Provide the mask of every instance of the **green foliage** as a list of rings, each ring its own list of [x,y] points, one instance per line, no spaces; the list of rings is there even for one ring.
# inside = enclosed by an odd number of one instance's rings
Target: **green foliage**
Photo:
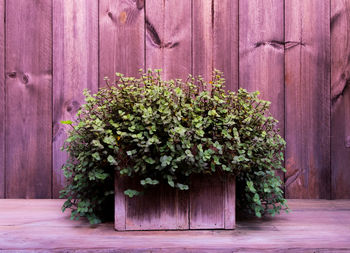
[[[87,216],[91,223],[97,223],[106,218],[105,211],[108,205],[113,205],[114,174],[117,170],[122,177],[130,177],[139,180],[140,186],[146,188],[165,182],[171,187],[185,190],[189,190],[189,177],[193,174],[212,174],[217,171],[221,174],[234,174],[237,180],[237,197],[239,209],[248,211],[258,216],[268,213],[272,215],[287,207],[281,188],[281,180],[275,175],[274,170],[284,170],[282,166],[284,143],[276,128],[277,121],[268,114],[270,103],[259,99],[258,92],[250,93],[241,88],[237,93],[224,90],[224,80],[220,72],[215,71],[211,82],[206,82],[200,77],[194,78],[190,75],[186,81],[177,80],[163,81],[158,71],[149,71],[138,78],[128,77],[118,74],[119,80],[93,95],[85,91],[86,102],[78,113],[75,123],[64,121],[72,126],[63,149],[67,151],[70,157],[63,169],[68,182],[60,197],[67,199],[63,207],[72,209],[72,219]],[[130,197],[140,194],[136,189],[127,189],[124,193]]]

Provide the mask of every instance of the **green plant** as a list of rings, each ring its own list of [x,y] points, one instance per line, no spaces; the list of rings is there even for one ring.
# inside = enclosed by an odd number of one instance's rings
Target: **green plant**
[[[158,71],[149,71],[138,78],[128,77],[118,74],[119,80],[112,85],[107,80],[107,88],[101,88],[97,94],[92,95],[85,91],[86,102],[78,113],[76,122],[67,121],[62,123],[69,124],[72,128],[63,148],[69,153],[69,159],[63,169],[68,182],[60,197],[67,198],[62,209],[72,208],[72,219],[86,216],[91,223],[98,223],[106,217],[107,205],[113,206],[114,180],[115,170],[122,176],[140,179],[140,183],[144,188],[159,184],[162,180],[170,186],[183,190],[189,190],[189,175],[201,173],[210,174],[214,172],[235,174],[237,180],[238,206],[243,210],[254,213],[257,217],[268,212],[273,215],[286,205],[281,188],[281,181],[275,174],[275,170],[285,170],[282,166],[284,141],[280,136],[276,127],[277,121],[272,117],[268,116],[269,102],[258,99],[258,92],[250,93],[240,88],[237,93],[224,90],[224,79],[218,70],[213,73],[212,81],[206,82],[200,77],[195,78],[191,76],[185,81],[177,80],[163,81]],[[124,191],[130,198],[140,193],[134,189]]]

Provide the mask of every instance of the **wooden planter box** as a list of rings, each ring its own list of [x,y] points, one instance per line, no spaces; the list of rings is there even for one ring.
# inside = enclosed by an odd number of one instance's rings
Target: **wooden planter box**
[[[130,198],[124,195],[124,190],[133,186],[124,179],[116,175],[115,180],[115,229],[119,231],[134,230],[177,230],[200,229],[235,229],[235,179],[232,177],[221,180],[217,177],[209,176],[199,176],[194,179],[188,191],[183,191],[164,185],[146,190],[144,195],[137,196]]]

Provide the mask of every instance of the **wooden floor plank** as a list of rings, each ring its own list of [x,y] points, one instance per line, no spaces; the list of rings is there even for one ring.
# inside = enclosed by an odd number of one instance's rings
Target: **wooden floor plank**
[[[237,221],[237,230],[231,231],[217,230],[195,231],[165,231],[115,232],[113,226],[113,222],[91,227],[85,220],[77,221],[70,221],[68,213],[61,213],[60,208],[64,200],[25,200],[5,199],[0,201],[0,251],[16,251],[25,250],[33,252],[59,251],[70,252],[182,252],[230,252],[234,251],[255,252],[331,252],[350,251],[350,200],[288,200],[291,210],[291,214],[282,214],[273,218],[255,219],[247,221]]]

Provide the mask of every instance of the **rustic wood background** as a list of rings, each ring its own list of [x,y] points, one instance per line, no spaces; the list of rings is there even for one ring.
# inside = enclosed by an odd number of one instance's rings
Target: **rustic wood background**
[[[260,90],[263,98],[272,100],[272,114],[279,119],[281,131],[287,142],[286,157],[286,198],[350,198],[350,0],[158,0],[73,0],[0,0],[0,197],[11,198],[56,198],[64,182],[60,169],[67,156],[59,150],[65,138],[65,128],[58,121],[72,118],[83,101],[82,90],[87,88],[95,92],[99,86],[104,86],[103,76],[113,77],[116,71],[135,76],[140,68],[162,68],[164,78],[186,77],[190,73],[208,78],[214,68],[224,71],[228,88],[232,90],[242,87],[251,91]]]

